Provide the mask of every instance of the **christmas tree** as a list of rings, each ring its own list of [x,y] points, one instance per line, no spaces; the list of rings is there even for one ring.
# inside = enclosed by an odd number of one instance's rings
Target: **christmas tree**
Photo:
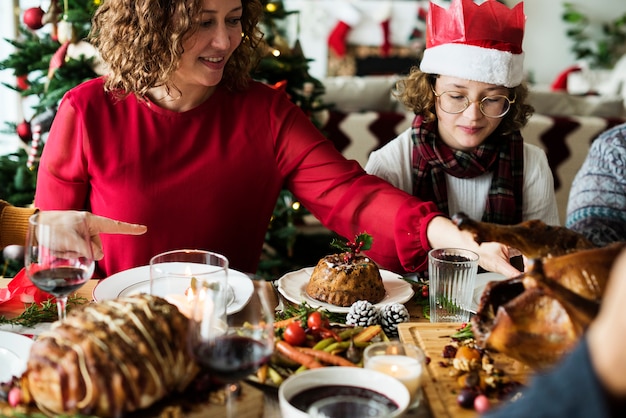
[[[14,52],[0,63],[0,70],[12,71],[15,77],[15,85],[3,83],[5,87],[14,90],[33,103],[30,119],[8,123],[3,132],[18,135],[24,146],[14,153],[0,157],[0,198],[20,206],[32,205],[36,183],[37,162],[59,102],[65,92],[81,83],[104,73],[96,51],[85,39],[90,29],[91,17],[102,0],[51,0],[47,11],[38,6],[22,11],[18,39],[6,39],[14,48]],[[298,41],[291,47],[286,36],[286,19],[299,18],[299,12],[286,10],[282,1],[260,0],[266,9],[260,26],[265,34],[263,47],[259,52],[259,64],[250,76],[282,90],[316,123],[316,116],[328,107],[320,99],[324,92],[323,84],[308,74],[308,61],[303,54]],[[266,235],[266,250],[260,264],[260,273],[273,276],[297,267],[294,255],[297,231],[296,225],[307,212],[286,189],[281,193]],[[12,276],[21,266],[20,260],[9,263],[8,257],[3,257],[4,269],[3,275]]]

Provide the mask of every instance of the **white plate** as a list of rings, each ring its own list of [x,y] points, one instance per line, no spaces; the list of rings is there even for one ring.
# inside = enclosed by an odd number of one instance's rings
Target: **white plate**
[[[11,380],[13,376],[19,376],[25,371],[30,350],[33,340],[25,336],[15,333],[7,331],[0,331],[0,382],[7,382]]]
[[[149,293],[150,283],[150,266],[146,265],[126,270],[112,275],[102,280],[95,286],[92,294],[94,301],[99,301],[113,299],[120,297],[143,293]],[[232,269],[228,269],[229,299],[227,310],[227,314],[232,314],[241,310],[248,302],[254,290],[253,284],[250,278],[243,273]]]
[[[488,282],[493,281],[500,281],[506,278],[504,275],[497,273],[489,272],[477,274],[476,281],[473,293],[472,305],[469,312],[476,313],[479,305],[482,294]]]
[[[314,299],[307,295],[305,289],[308,282],[315,267],[308,267],[283,275],[278,281],[278,291],[288,300],[297,304],[304,302],[315,308],[319,307],[335,313],[345,313],[349,312],[350,307],[343,307],[322,302]],[[404,303],[410,300],[414,293],[412,286],[399,275],[389,271],[380,269],[380,272],[386,292],[385,298],[374,306],[381,307],[386,304],[399,303]]]

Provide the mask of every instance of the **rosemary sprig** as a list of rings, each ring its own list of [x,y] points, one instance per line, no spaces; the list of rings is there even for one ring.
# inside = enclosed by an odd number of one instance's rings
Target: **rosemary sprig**
[[[14,318],[8,318],[4,315],[0,315],[0,324],[5,324],[28,327],[32,327],[43,322],[55,322],[58,318],[58,312],[56,303],[52,298],[38,304],[36,303],[27,304],[23,313]],[[89,301],[85,298],[75,294],[69,296],[67,306],[68,312],[74,307],[82,305]]]
[[[463,326],[458,329],[455,333],[451,335],[451,339],[452,338],[456,340],[462,340],[470,338],[474,338],[474,336],[471,323],[465,323]]]
[[[325,309],[320,309],[312,307],[308,303],[303,301],[298,305],[289,305],[285,307],[283,311],[276,313],[276,319],[278,320],[287,318],[295,316],[300,316],[305,321],[309,313],[318,310],[324,314],[328,318],[330,322],[345,323],[346,314],[336,313],[331,312]]]

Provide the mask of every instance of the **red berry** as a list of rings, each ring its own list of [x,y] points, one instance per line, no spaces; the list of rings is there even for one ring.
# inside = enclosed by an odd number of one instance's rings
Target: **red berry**
[[[26,10],[23,16],[23,21],[26,26],[32,30],[36,30],[42,28],[43,24],[42,20],[45,12],[41,7],[34,7]]]
[[[478,394],[474,400],[474,408],[478,413],[482,414],[487,412],[490,408],[490,402],[488,398],[483,394]]]
[[[12,387],[14,388],[11,388],[8,394],[8,403],[13,407],[14,407],[18,406],[21,400],[21,392],[20,388],[16,387]]]
[[[479,396],[477,391],[472,388],[463,388],[457,396],[457,404],[463,408],[470,409],[474,407],[475,400],[477,396]]]

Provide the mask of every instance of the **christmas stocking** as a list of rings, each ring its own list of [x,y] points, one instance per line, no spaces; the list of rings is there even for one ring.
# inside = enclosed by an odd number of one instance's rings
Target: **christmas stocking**
[[[380,12],[378,13],[376,17],[380,23],[381,28],[383,36],[383,39],[380,50],[382,57],[388,57],[392,48],[390,28],[391,14],[391,8],[392,6],[390,1],[387,1],[382,4]]]
[[[330,49],[339,57],[344,57],[346,53],[346,40],[351,28],[360,22],[361,18],[361,13],[351,4],[347,1],[340,1],[336,10],[336,14],[339,20],[338,22],[331,32],[328,38],[328,44]]]
[[[388,57],[390,53],[392,45],[390,39],[390,19],[388,18],[381,22],[381,27],[383,34],[383,42],[381,45],[381,57]]]

